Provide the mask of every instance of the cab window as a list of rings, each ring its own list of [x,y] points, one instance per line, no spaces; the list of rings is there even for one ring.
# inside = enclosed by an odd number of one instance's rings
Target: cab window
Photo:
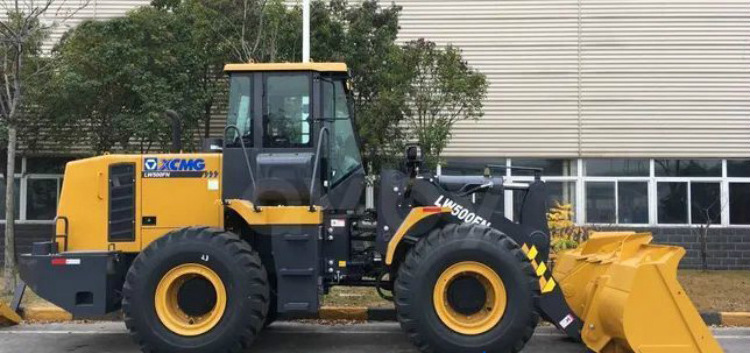
[[[310,74],[270,74],[265,76],[266,92],[264,106],[263,128],[264,132],[264,147],[278,148],[301,147],[310,147],[312,142],[311,135],[310,106]]]
[[[333,129],[331,139],[331,146],[330,151],[331,155],[330,162],[332,175],[331,178],[332,185],[342,179],[358,168],[361,164],[361,158],[359,149],[352,124],[347,94],[345,88],[345,83],[343,79],[337,79],[333,80],[323,80],[323,118],[327,120],[333,120]]]
[[[227,130],[226,143],[226,147],[241,147],[240,138],[242,139],[246,147],[250,147],[253,145],[252,130],[252,124],[251,79],[250,75],[239,75],[231,77],[231,86],[229,104],[229,110],[227,120],[227,124],[236,126],[239,131],[232,129]]]

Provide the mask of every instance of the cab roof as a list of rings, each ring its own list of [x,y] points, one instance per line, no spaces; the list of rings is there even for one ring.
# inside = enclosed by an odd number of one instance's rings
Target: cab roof
[[[341,72],[345,73],[349,71],[345,63],[312,63],[255,63],[233,64],[227,64],[224,69],[225,72],[244,72],[267,71],[307,71],[330,72]]]

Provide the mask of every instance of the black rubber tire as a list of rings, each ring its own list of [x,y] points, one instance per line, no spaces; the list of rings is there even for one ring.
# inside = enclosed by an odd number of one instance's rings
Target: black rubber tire
[[[452,224],[434,230],[411,249],[399,269],[395,285],[395,301],[398,320],[411,341],[423,352],[436,353],[482,352],[503,353],[520,351],[532,336],[539,319],[535,309],[535,301],[539,293],[539,283],[526,256],[515,242],[496,229],[474,224],[457,225]],[[464,261],[473,261],[483,263],[495,271],[501,277],[507,292],[507,306],[501,321],[492,329],[482,334],[472,336],[459,334],[446,326],[436,313],[432,299],[435,284],[442,273],[453,264]]]
[[[269,326],[276,321],[277,321],[278,317],[277,298],[277,294],[272,291],[271,290],[269,304],[269,308],[265,319],[263,327],[265,328]]]
[[[220,229],[202,228],[186,228],[170,232],[152,243],[137,256],[127,274],[123,290],[122,306],[126,325],[134,340],[144,352],[240,352],[250,346],[262,328],[268,308],[269,290],[267,275],[259,257],[246,242],[240,240],[238,236]],[[177,335],[165,327],[156,314],[154,302],[155,291],[160,279],[171,269],[183,263],[199,263],[215,271],[225,285],[227,293],[226,310],[217,325],[202,335],[191,337]]]

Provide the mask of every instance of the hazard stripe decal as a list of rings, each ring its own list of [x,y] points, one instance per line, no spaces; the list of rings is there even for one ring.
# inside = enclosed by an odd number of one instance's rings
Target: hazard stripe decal
[[[553,291],[556,287],[556,283],[548,269],[544,261],[539,261],[537,257],[539,253],[536,247],[532,245],[530,248],[527,244],[522,244],[521,248],[524,252],[529,260],[536,274],[539,278],[539,282],[540,288],[541,293],[548,293]]]
[[[547,269],[547,268],[544,262],[542,262],[537,268],[536,273],[538,277],[539,277],[543,276]]]
[[[538,254],[538,251],[535,246],[532,246],[530,250],[527,253],[527,257],[531,260],[535,259]]]

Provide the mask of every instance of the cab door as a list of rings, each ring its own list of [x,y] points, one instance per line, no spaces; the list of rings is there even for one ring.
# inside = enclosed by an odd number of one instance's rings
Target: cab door
[[[352,112],[351,97],[347,89],[346,83],[347,77],[343,75],[335,75],[321,78],[322,119],[330,131],[327,150],[326,161],[327,170],[324,179],[327,185],[325,193],[321,201],[327,208],[335,210],[354,210],[360,203],[365,186],[365,171],[362,163],[360,142]]]

